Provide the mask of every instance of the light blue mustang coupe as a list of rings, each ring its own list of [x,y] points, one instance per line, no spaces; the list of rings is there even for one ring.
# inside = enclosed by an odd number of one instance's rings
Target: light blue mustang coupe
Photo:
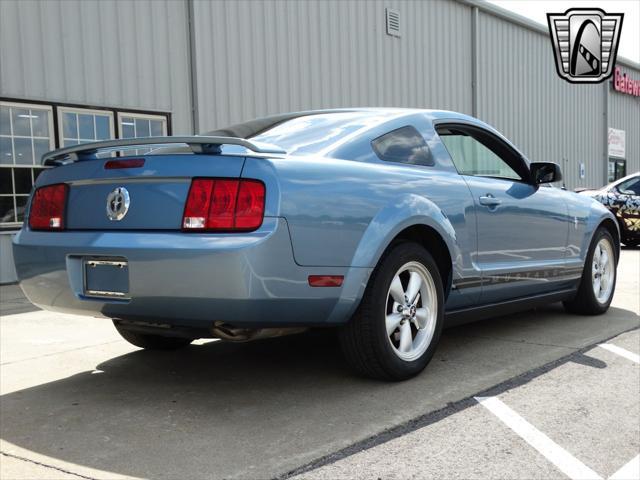
[[[607,310],[614,294],[620,235],[615,217],[596,200],[549,186],[562,178],[556,163],[530,162],[495,129],[469,116],[445,111],[390,109],[346,109],[294,113],[255,120],[201,136],[128,139],[73,146],[44,154],[43,162],[54,167],[40,174],[28,208],[28,220],[14,240],[14,255],[21,286],[32,303],[52,311],[111,318],[122,337],[138,347],[168,350],[188,345],[196,337],[215,337],[230,341],[244,341],[295,332],[308,327],[338,326],[346,360],[361,374],[395,381],[418,374],[433,356],[442,327],[560,301],[573,313],[600,314]]]

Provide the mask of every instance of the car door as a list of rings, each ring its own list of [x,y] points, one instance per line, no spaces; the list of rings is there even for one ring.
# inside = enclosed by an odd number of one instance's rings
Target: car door
[[[610,197],[609,204],[612,211],[619,220],[622,236],[625,241],[634,243],[640,241],[640,177],[634,177],[619,184],[613,188],[614,192]]]
[[[569,228],[567,204],[556,189],[549,186],[534,185],[530,180],[528,164],[516,150],[492,132],[476,126],[448,124],[437,127],[439,136],[449,152],[456,167],[467,183],[474,199],[476,209],[478,250],[476,261],[483,277],[480,303],[485,304],[552,291],[562,287],[561,283],[567,281],[565,258]]]

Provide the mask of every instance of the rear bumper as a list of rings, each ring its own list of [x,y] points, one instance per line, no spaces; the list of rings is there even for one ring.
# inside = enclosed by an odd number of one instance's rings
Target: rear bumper
[[[275,326],[338,324],[348,320],[363,292],[371,270],[364,268],[332,267],[302,267],[295,264],[286,219],[266,218],[259,230],[246,234],[215,235],[174,232],[87,232],[78,231],[56,232],[36,232],[23,229],[14,239],[14,257],[20,285],[31,302],[44,309],[67,313],[159,322],[182,326],[207,327],[219,320],[233,325],[264,327]],[[84,294],[83,259],[90,256],[117,257],[127,259],[129,272],[129,298],[125,300],[88,298]],[[308,286],[308,275],[345,275],[345,282],[341,288],[313,288]]]

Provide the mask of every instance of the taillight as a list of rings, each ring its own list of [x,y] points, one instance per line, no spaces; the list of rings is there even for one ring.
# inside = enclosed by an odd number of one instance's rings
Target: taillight
[[[265,191],[264,184],[258,181],[248,180],[241,181],[238,193],[235,212],[235,228],[248,229],[252,230],[258,228],[262,223],[264,211]]]
[[[56,184],[37,189],[34,194],[31,204],[29,218],[29,225],[32,230],[64,230],[64,218],[68,189],[67,184]]]
[[[249,231],[257,229],[262,223],[264,215],[265,197],[265,187],[263,183],[257,180],[245,179],[194,179],[191,184],[184,212],[182,226],[184,230],[193,231]]]

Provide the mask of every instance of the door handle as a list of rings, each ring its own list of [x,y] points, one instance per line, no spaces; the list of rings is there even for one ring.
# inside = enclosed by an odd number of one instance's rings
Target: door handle
[[[501,200],[497,198],[490,194],[485,195],[487,196],[483,196],[479,197],[479,203],[482,205],[492,207],[496,206],[500,204],[501,204]]]

